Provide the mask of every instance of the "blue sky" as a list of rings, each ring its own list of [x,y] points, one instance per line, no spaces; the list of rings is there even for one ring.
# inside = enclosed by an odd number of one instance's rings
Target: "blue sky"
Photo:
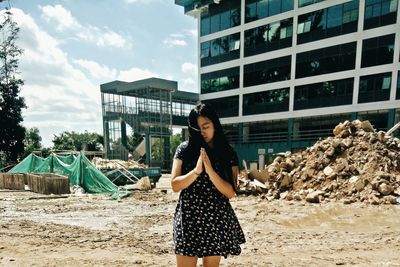
[[[24,126],[38,128],[42,137],[44,146],[51,146],[53,135],[66,131],[82,132],[85,130],[102,133],[101,103],[100,96],[100,84],[116,80],[131,81],[152,77],[156,77],[178,81],[179,90],[197,92],[197,58],[196,53],[197,23],[195,19],[183,14],[183,8],[174,4],[174,0],[74,0],[44,1],[11,0],[12,13],[20,28],[18,44],[25,51],[20,60],[20,72],[25,83],[20,94],[25,97],[28,108],[23,111]],[[0,5],[3,12],[6,5],[3,1]]]

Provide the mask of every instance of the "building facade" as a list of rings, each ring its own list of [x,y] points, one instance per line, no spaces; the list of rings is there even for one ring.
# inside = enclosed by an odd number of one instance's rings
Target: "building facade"
[[[332,135],[332,129],[340,122],[353,119],[368,120],[379,130],[387,130],[400,120],[400,30],[398,0],[210,0],[175,0],[176,4],[184,7],[185,14],[195,16],[198,21],[198,56],[200,101],[211,103],[218,111],[230,142],[234,144],[242,159],[256,160],[259,149],[265,149],[267,157],[276,152],[301,149],[314,143],[319,138]]]

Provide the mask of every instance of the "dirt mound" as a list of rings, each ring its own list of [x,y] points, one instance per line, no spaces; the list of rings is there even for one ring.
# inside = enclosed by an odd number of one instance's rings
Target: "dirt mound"
[[[312,146],[303,151],[296,153],[287,152],[284,157],[278,156],[264,173],[265,189],[259,188],[255,191],[266,191],[268,198],[284,198],[290,200],[303,200],[316,203],[321,201],[342,200],[346,203],[350,203],[358,201],[374,204],[397,204],[400,200],[400,139],[388,136],[382,131],[376,131],[368,121],[346,121],[336,126],[333,132],[334,136],[318,141]]]

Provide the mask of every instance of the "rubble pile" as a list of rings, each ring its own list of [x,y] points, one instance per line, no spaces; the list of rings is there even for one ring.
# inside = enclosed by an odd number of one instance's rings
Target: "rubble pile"
[[[266,170],[255,175],[255,179],[262,182],[265,186],[254,189],[247,185],[252,192],[267,192],[267,198],[278,198],[290,200],[305,200],[309,202],[316,203],[323,201],[341,200],[346,204],[358,201],[374,204],[400,204],[400,139],[388,136],[382,131],[376,131],[368,121],[346,121],[336,126],[333,132],[334,136],[318,141],[312,146],[303,151],[296,153],[287,152],[284,157],[279,156],[268,166]],[[241,192],[246,192],[243,176],[239,184]]]
[[[92,162],[96,167],[98,169],[118,169],[122,167],[126,169],[140,168],[142,169],[147,167],[146,165],[133,160],[126,161],[113,159],[115,160],[113,160],[105,159],[97,157],[92,158]]]

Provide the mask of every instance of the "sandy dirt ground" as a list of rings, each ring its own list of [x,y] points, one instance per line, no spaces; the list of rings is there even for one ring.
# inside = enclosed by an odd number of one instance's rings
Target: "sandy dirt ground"
[[[156,188],[148,192],[135,191],[133,195],[119,201],[111,200],[109,195],[89,195],[77,196],[71,195],[64,198],[46,199],[44,195],[27,192],[0,191],[0,266],[175,266],[172,237],[172,219],[178,195],[170,190],[168,176],[163,176]],[[400,266],[400,205],[385,205],[375,206],[358,203],[347,205],[340,202],[333,202],[321,204],[311,204],[303,202],[280,200],[269,201],[258,196],[240,196],[232,200],[232,204],[239,218],[247,239],[246,244],[242,245],[242,255],[222,260],[220,266]]]

